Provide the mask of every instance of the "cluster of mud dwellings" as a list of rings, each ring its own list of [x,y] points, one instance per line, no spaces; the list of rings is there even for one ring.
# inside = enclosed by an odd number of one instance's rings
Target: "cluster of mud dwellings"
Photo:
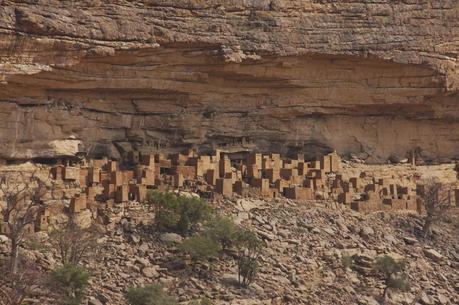
[[[258,196],[268,198],[282,196],[296,200],[333,199],[358,211],[365,212],[387,209],[417,209],[416,198],[417,187],[414,179],[402,187],[387,179],[373,179],[371,183],[365,178],[352,178],[345,181],[340,173],[341,159],[336,153],[325,155],[313,161],[306,162],[301,154],[294,158],[283,158],[278,154],[263,154],[251,152],[227,153],[218,150],[208,155],[198,155],[195,151],[191,150],[185,153],[165,154],[144,154],[132,150],[121,163],[107,159],[86,161],[82,164],[72,166],[58,165],[51,169],[54,179],[66,182],[77,182],[85,191],[71,199],[70,212],[77,213],[88,208],[103,205],[110,207],[114,204],[132,201],[144,202],[148,189],[166,190],[171,189],[188,189],[208,197],[224,196],[229,198],[235,194],[242,196]]]
[[[340,175],[336,175],[332,183],[331,194],[338,202],[344,204],[357,211],[365,213],[388,210],[407,210],[416,211],[420,213],[424,211],[423,203],[420,199],[424,197],[425,187],[415,176],[408,176],[402,177],[403,182],[399,183],[393,178],[388,178],[366,177],[366,173],[362,172],[359,177],[355,177],[351,178],[347,181],[343,181]],[[459,206],[459,190],[456,186],[446,185],[438,195],[438,200],[446,201],[441,204],[448,204],[452,206]]]
[[[100,209],[116,207],[120,204],[145,201],[148,189],[167,190],[178,189],[195,191],[205,197],[230,197],[236,194],[243,197],[252,196],[271,198],[282,196],[299,201],[322,199],[336,201],[357,211],[366,213],[381,210],[396,209],[421,210],[416,198],[422,193],[422,186],[418,185],[413,177],[404,177],[404,183],[396,183],[394,179],[366,177],[364,172],[358,177],[344,179],[340,169],[341,163],[340,157],[335,153],[328,154],[312,161],[305,161],[302,155],[291,158],[282,158],[278,153],[264,154],[249,152],[228,153],[217,150],[208,155],[199,155],[191,150],[185,153],[167,154],[143,154],[137,151],[130,151],[121,162],[105,159],[92,159],[70,165],[56,165],[51,169],[52,177],[58,182],[69,188],[73,186],[78,190],[76,195],[71,198],[69,209],[71,213],[80,213],[89,209],[95,218]],[[46,209],[38,217],[33,229],[39,231],[48,229],[50,212]],[[459,207],[459,190],[454,190],[451,198]],[[0,231],[5,230],[5,226],[0,226]]]
[[[339,174],[333,182],[332,192],[336,198],[338,202],[346,205],[357,211],[366,213],[383,210],[400,210],[405,209],[414,211],[419,210],[417,199],[417,186],[413,178],[409,178],[404,186],[398,185],[391,179],[380,179],[372,178],[370,183],[359,177],[350,178],[349,181],[342,181]]]
[[[340,158],[336,153],[324,156],[317,161],[307,162],[300,156],[295,159],[281,159],[279,154],[264,155],[256,153],[242,153],[228,154],[216,151],[209,155],[198,155],[193,151],[168,155],[160,154],[142,154],[133,150],[121,164],[116,161],[106,159],[100,160],[89,160],[82,164],[72,166],[58,165],[52,168],[52,175],[54,179],[66,182],[78,182],[80,186],[84,187],[84,192],[72,198],[70,205],[71,212],[77,213],[96,203],[103,203],[111,207],[114,203],[123,203],[129,201],[137,201],[141,202],[145,200],[148,189],[166,190],[171,189],[185,189],[194,191],[208,197],[221,196],[230,197],[236,193],[242,196],[250,196],[254,195],[271,198],[280,196],[300,200],[310,200],[315,198],[315,190],[323,190],[327,179],[327,173],[338,172],[340,164]]]

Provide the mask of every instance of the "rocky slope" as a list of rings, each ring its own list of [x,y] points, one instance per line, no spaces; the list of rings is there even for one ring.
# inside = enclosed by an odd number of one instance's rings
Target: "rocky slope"
[[[132,231],[142,234],[126,222],[123,230],[108,239],[108,247],[104,253],[111,253],[104,262],[107,269],[118,269],[118,274],[101,274],[100,281],[105,283],[102,287],[94,289],[102,295],[113,295],[112,291],[124,290],[127,282],[136,285],[151,282],[152,278],[167,285],[171,293],[183,301],[205,295],[215,300],[217,304],[374,304],[381,291],[381,281],[372,275],[367,265],[358,266],[353,270],[343,270],[342,257],[355,254],[359,260],[371,263],[377,255],[389,254],[395,257],[403,257],[409,261],[408,274],[413,287],[409,293],[392,295],[392,301],[398,304],[411,304],[423,297],[433,304],[453,304],[459,296],[459,279],[456,271],[459,266],[457,242],[458,218],[454,218],[453,223],[442,227],[433,243],[413,239],[414,230],[420,225],[419,217],[412,215],[380,214],[365,216],[352,212],[296,205],[288,202],[271,202],[240,200],[237,204],[227,202],[235,218],[247,224],[263,238],[267,246],[262,256],[262,263],[258,281],[248,289],[237,288],[234,283],[236,279],[236,267],[230,258],[224,257],[212,263],[214,269],[209,272],[204,271],[201,275],[184,270],[170,268],[174,261],[174,249],[148,240],[151,236],[141,237],[137,244],[131,242],[129,248],[122,244],[132,239]],[[431,247],[440,253],[440,257],[428,256]],[[145,274],[148,267],[153,268],[153,274]],[[140,277],[134,272],[137,268],[144,276]],[[122,258],[131,256],[127,262]]]
[[[260,271],[255,284],[244,290],[235,283],[237,271],[232,252],[227,252],[194,270],[186,265],[187,259],[176,249],[185,236],[158,231],[153,225],[154,213],[152,207],[133,202],[117,205],[107,210],[101,208],[98,225],[102,233],[98,238],[98,250],[91,258],[83,261],[83,265],[90,270],[92,277],[88,293],[88,305],[124,305],[123,293],[130,287],[154,283],[163,285],[168,292],[185,304],[190,300],[205,295],[212,299],[216,305],[345,304],[376,305],[383,290],[383,280],[370,270],[376,256],[385,255],[408,260],[407,275],[412,288],[406,293],[390,292],[389,304],[420,305],[453,305],[459,296],[459,209],[453,209],[445,221],[434,226],[433,239],[421,238],[422,216],[408,212],[380,212],[364,215],[346,208],[340,209],[337,203],[324,201],[295,202],[285,199],[266,201],[250,198],[222,199],[212,203],[216,211],[232,218],[235,222],[256,232],[265,244],[261,257]],[[433,166],[387,165],[365,165],[347,161],[342,166],[345,178],[361,174],[401,181],[411,176],[436,177],[443,183],[457,183],[457,172],[453,164]],[[60,266],[59,256],[50,244],[49,234],[39,231],[20,252],[45,272]],[[80,191],[78,184],[49,184],[54,189],[44,199],[55,215],[50,223],[54,227],[61,227],[68,219],[68,214],[64,213],[64,206],[69,204],[70,198]],[[44,178],[48,175],[50,166],[27,164],[1,166],[0,170],[3,176],[33,173]],[[89,227],[92,221],[90,209],[73,216],[80,226]],[[0,234],[0,259],[9,252],[10,242],[6,236]],[[343,257],[354,256],[355,265],[347,269],[343,267]],[[38,300],[38,304],[48,304],[46,297]]]
[[[284,1],[280,0],[242,1],[130,1],[21,1],[1,0],[0,12],[0,119],[1,156],[12,159],[65,155],[70,151],[55,143],[74,135],[94,154],[103,153],[118,154],[116,147],[136,146],[172,150],[188,146],[254,148],[284,152],[303,151],[310,155],[333,149],[341,154],[356,153],[373,162],[385,161],[391,155],[404,157],[408,151],[417,148],[425,159],[458,158],[458,98],[459,10],[457,0],[433,1]]]
[[[267,245],[262,254],[260,271],[256,282],[245,290],[236,285],[236,267],[232,258],[224,255],[195,270],[185,267],[175,245],[181,241],[182,237],[170,233],[166,234],[151,230],[149,224],[150,216],[142,207],[128,209],[121,222],[99,239],[101,254],[85,263],[93,275],[89,291],[89,305],[125,304],[122,296],[128,287],[153,283],[160,283],[173,295],[185,304],[188,300],[208,296],[217,304],[272,304],[361,304],[376,305],[383,288],[383,281],[370,270],[374,259],[381,254],[408,260],[407,273],[411,288],[408,292],[400,293],[393,290],[389,295],[389,304],[420,304],[424,305],[443,304],[454,304],[459,296],[459,285],[458,210],[452,212],[449,221],[436,227],[433,240],[424,240],[416,235],[422,222],[418,215],[383,212],[369,215],[358,214],[352,211],[326,208],[320,204],[297,204],[283,199],[271,202],[241,199],[234,202],[220,202],[221,210],[258,233]],[[30,256],[47,269],[57,265],[57,257],[47,250],[28,251]],[[352,268],[343,268],[342,258],[347,256],[354,256],[356,262]]]

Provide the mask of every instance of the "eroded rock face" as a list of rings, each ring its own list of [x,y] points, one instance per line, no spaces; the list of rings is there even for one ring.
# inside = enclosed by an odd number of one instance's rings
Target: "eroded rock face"
[[[3,1],[0,10],[0,123],[1,156],[18,159],[18,150],[27,150],[36,158],[54,154],[49,143],[76,135],[94,153],[118,154],[118,148],[130,145],[173,150],[191,146],[260,149],[285,153],[301,151],[309,155],[335,149],[341,154],[359,153],[370,161],[381,162],[392,156],[404,157],[414,148],[426,159],[458,158],[459,96],[459,10],[457,1],[392,2],[394,1],[347,3],[343,1],[222,1],[217,5],[210,1],[92,1],[84,2],[42,1]]]

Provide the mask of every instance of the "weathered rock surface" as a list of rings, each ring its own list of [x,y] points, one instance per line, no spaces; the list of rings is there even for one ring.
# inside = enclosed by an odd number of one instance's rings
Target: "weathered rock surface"
[[[129,229],[124,225],[131,217],[130,213],[98,242],[102,253],[84,262],[93,275],[88,290],[89,304],[126,304],[122,294],[130,287],[151,284],[162,284],[169,293],[186,305],[189,300],[207,296],[217,305],[256,304],[378,304],[384,288],[384,280],[373,271],[374,261],[379,256],[388,255],[395,259],[407,261],[406,274],[411,287],[406,293],[390,289],[388,304],[455,304],[459,296],[458,284],[459,248],[457,237],[459,210],[451,210],[451,221],[436,224],[436,233],[433,239],[424,239],[414,230],[422,220],[418,214],[391,213],[383,212],[364,215],[345,209],[330,210],[319,204],[296,204],[288,200],[266,201],[261,209],[259,200],[246,199],[247,203],[253,200],[252,208],[242,211],[235,201],[217,202],[218,210],[230,217],[236,217],[241,213],[249,213],[249,217],[243,221],[243,225],[256,232],[266,246],[262,252],[257,280],[247,288],[237,286],[237,267],[231,255],[224,253],[207,263],[200,264],[197,269],[185,265],[184,257],[177,252],[177,247],[164,238],[165,234],[131,221]],[[59,260],[53,257],[53,251],[45,247],[40,252],[30,250],[38,260],[50,268],[57,265]],[[371,227],[374,232],[367,236],[360,236],[360,232]],[[131,240],[133,235],[141,236],[142,242],[137,244]],[[345,257],[353,259],[348,267],[343,263]],[[417,241],[412,244],[406,244],[406,238]],[[441,260],[433,259],[441,252]],[[152,215],[143,215],[148,219]]]
[[[128,143],[141,147],[175,149],[191,145],[257,148],[284,152],[304,151],[311,155],[324,150],[336,149],[340,154],[361,153],[371,161],[382,161],[390,157],[405,158],[408,151],[417,148],[425,159],[458,158],[459,96],[459,8],[456,0],[434,1],[285,1],[176,1],[18,1],[2,0],[0,5],[0,155],[7,158],[46,157],[61,154],[52,149],[54,140],[64,140],[73,135],[81,139],[92,154],[118,154],[118,149]]]

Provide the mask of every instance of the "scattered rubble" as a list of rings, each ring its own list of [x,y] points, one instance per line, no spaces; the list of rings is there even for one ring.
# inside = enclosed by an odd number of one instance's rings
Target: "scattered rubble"
[[[89,292],[88,304],[124,304],[123,293],[128,287],[156,283],[162,284],[173,295],[183,302],[205,295],[218,304],[377,304],[383,287],[381,281],[374,273],[372,268],[375,258],[381,255],[388,255],[396,259],[405,259],[408,263],[407,272],[412,290],[404,293],[389,293],[390,301],[396,304],[411,304],[416,298],[420,304],[454,304],[459,296],[458,285],[459,246],[457,239],[459,211],[454,209],[455,222],[442,224],[437,230],[437,238],[431,241],[421,239],[408,229],[406,223],[415,225],[421,216],[414,214],[402,214],[394,212],[382,212],[363,215],[348,209],[332,210],[319,203],[295,204],[285,199],[266,201],[248,198],[236,200],[223,199],[217,202],[220,212],[237,219],[242,212],[246,215],[240,223],[249,227],[263,239],[266,246],[262,254],[260,271],[256,283],[245,290],[236,285],[236,265],[224,255],[200,267],[198,272],[193,272],[187,265],[186,260],[177,254],[176,244],[181,242],[183,236],[173,233],[160,233],[143,224],[146,220],[131,217],[128,211],[112,231],[108,231],[99,241],[103,255],[84,262],[93,275]],[[30,250],[32,255],[43,264],[50,267],[56,264],[56,259],[45,252]],[[352,257],[353,264],[346,269],[342,262],[344,257]]]
[[[98,223],[104,233],[97,240],[101,254],[83,262],[91,272],[92,277],[88,294],[88,304],[124,304],[123,294],[127,288],[152,283],[160,284],[183,303],[204,295],[219,304],[377,304],[384,284],[373,272],[373,263],[377,256],[386,255],[409,262],[407,272],[412,287],[409,292],[402,293],[390,292],[389,297],[394,304],[428,303],[452,305],[459,295],[459,279],[458,209],[452,209],[451,220],[434,228],[432,239],[424,239],[417,234],[422,220],[418,212],[408,210],[400,211],[388,210],[364,214],[354,211],[344,204],[333,204],[333,198],[316,197],[309,200],[294,200],[283,196],[267,197],[260,193],[247,196],[210,196],[215,210],[230,217],[238,224],[249,227],[262,239],[266,246],[262,254],[260,270],[256,282],[244,290],[237,285],[235,262],[226,253],[193,271],[188,265],[188,259],[179,254],[178,247],[184,237],[175,233],[158,231],[153,224],[154,207],[140,203],[128,193],[119,195],[128,200],[109,199],[105,202],[96,200],[86,205],[80,202],[84,188],[95,187],[102,196],[105,190],[96,185],[82,187],[80,183],[62,180],[51,181],[50,187],[54,187],[53,195],[48,198],[50,209],[41,221],[42,230],[38,232],[42,245],[40,249],[25,248],[22,252],[47,271],[59,265],[57,257],[48,247],[47,231],[64,223],[72,216],[84,228],[94,222]],[[0,234],[0,255],[5,255],[9,248],[9,239]],[[116,179],[117,174],[127,175],[112,161],[104,160],[106,166],[116,168],[115,174],[107,175]],[[189,187],[178,189],[181,195],[200,196]],[[365,180],[378,175],[367,170]],[[351,264],[345,268],[342,261],[350,257]],[[345,168],[343,173],[353,176],[352,170]],[[68,174],[82,179],[81,173],[76,175],[70,170]],[[366,165],[359,165],[359,172],[365,172]],[[204,187],[215,187],[197,179]],[[101,170],[98,176],[100,180],[106,174]],[[49,168],[42,166],[39,171],[46,172]]]

